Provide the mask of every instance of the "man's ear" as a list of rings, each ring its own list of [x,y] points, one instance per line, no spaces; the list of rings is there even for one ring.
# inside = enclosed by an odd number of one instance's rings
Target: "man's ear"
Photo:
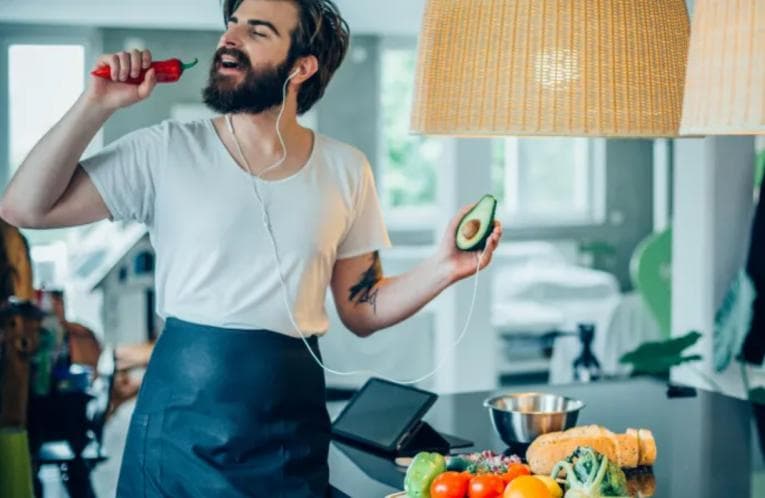
[[[318,59],[313,55],[307,55],[309,56],[300,57],[295,64],[292,71],[293,76],[290,83],[294,85],[299,85],[310,79],[318,70],[319,66]]]

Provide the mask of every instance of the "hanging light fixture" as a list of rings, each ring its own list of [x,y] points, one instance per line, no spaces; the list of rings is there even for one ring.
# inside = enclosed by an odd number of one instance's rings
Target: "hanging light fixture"
[[[682,135],[765,134],[765,0],[696,0],[692,27],[682,121],[680,131]]]
[[[684,0],[428,0],[419,45],[419,55],[411,128],[414,133],[474,136],[495,135],[537,135],[654,137],[678,135],[689,34],[687,10]]]

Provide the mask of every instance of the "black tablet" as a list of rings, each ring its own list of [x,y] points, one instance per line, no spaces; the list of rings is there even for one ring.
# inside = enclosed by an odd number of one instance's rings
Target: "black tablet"
[[[333,433],[340,437],[390,453],[398,451],[412,431],[416,429],[422,417],[437,399],[437,394],[372,377],[351,399],[335,420],[332,426]]]

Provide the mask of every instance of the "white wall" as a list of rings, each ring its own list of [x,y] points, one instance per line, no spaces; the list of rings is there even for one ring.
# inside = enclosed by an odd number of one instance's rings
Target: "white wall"
[[[753,209],[753,181],[754,143],[752,137],[711,137],[702,139],[683,139],[675,141],[674,190],[672,297],[672,336],[682,336],[694,329],[704,335],[693,351],[703,356],[703,361],[688,367],[677,368],[673,372],[673,380],[709,389],[719,386],[728,394],[745,397],[738,366],[735,361],[726,372],[715,374],[713,363],[713,339],[715,314],[736,274],[742,268],[747,254]],[[714,385],[707,382],[709,378],[713,379]]]

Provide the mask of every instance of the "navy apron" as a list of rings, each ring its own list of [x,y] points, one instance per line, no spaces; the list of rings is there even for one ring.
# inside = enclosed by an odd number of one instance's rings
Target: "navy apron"
[[[155,347],[143,381],[129,428],[117,491],[117,498],[194,497],[240,498],[245,497],[293,498],[324,497],[329,495],[328,451],[330,438],[330,422],[326,407],[324,372],[312,359],[303,340],[266,330],[227,329],[194,324],[170,317]],[[314,337],[307,340],[319,358],[318,340]]]

